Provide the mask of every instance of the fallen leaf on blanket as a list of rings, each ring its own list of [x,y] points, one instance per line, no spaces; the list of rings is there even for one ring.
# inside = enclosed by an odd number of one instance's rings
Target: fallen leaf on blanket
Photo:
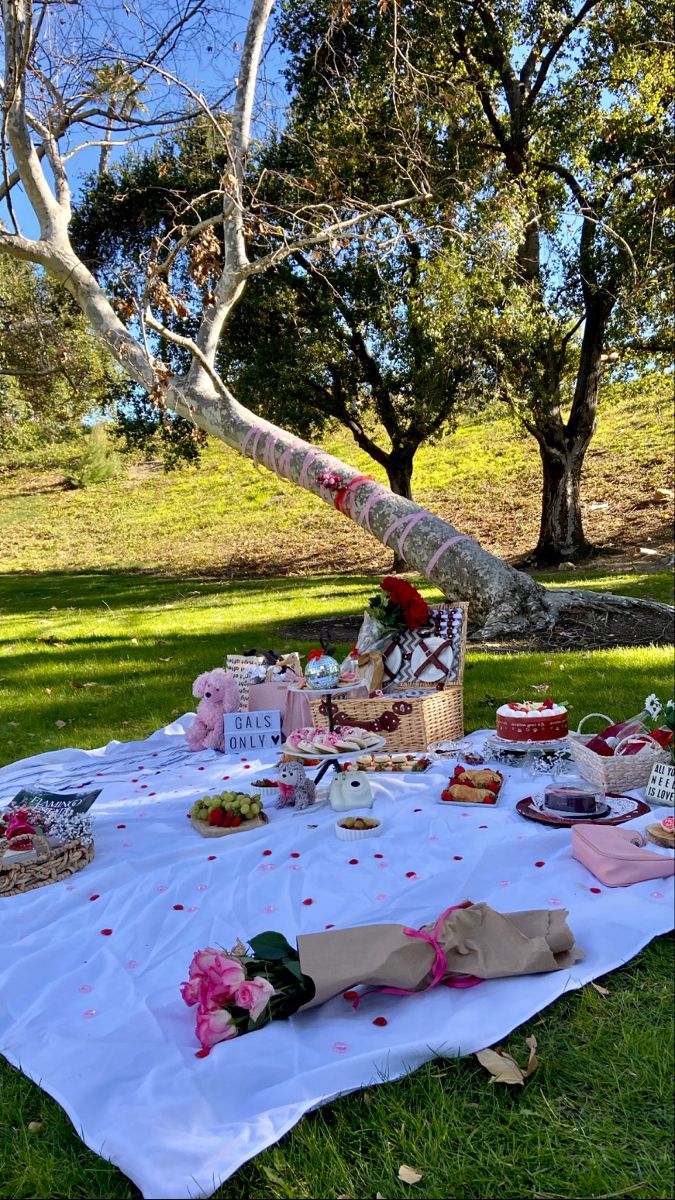
[[[518,1084],[522,1086],[525,1077],[524,1073],[516,1061],[509,1055],[489,1049],[484,1049],[475,1054],[478,1060],[490,1073],[492,1077],[490,1083]]]
[[[538,1059],[536,1054],[537,1046],[537,1040],[533,1035],[526,1038],[526,1044],[528,1047],[530,1052],[527,1066],[524,1073],[524,1078],[527,1078],[536,1071],[538,1064]]]
[[[29,1122],[27,1127],[28,1131],[33,1132],[37,1132],[43,1128],[43,1121],[34,1120]]]
[[[591,982],[591,986],[601,995],[605,996],[610,994],[610,990],[592,981]]]
[[[318,825],[316,824],[308,824],[307,827],[309,829],[314,829],[318,828]]]
[[[405,1183],[412,1184],[418,1183],[423,1177],[423,1173],[418,1171],[411,1167],[403,1163],[399,1168],[398,1173],[398,1178]]]
[[[62,728],[66,726],[67,722],[62,720],[57,720],[54,725],[58,728]]]

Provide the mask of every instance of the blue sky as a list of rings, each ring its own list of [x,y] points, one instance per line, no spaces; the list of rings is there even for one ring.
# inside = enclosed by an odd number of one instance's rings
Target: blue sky
[[[178,11],[189,6],[190,0],[142,0],[88,3],[76,7],[53,9],[44,32],[45,44],[51,52],[53,60],[84,37],[93,53],[93,60],[113,61],[137,55],[149,25],[162,26],[171,25]],[[168,73],[214,104],[231,94],[250,6],[248,0],[230,0],[229,4],[205,6],[187,33],[183,34],[164,64]],[[272,14],[257,95],[257,127],[261,132],[282,122],[286,94],[282,77],[283,61],[271,34],[275,18]],[[190,100],[190,96],[157,73],[149,72],[147,76],[150,91],[142,99],[153,114],[170,99],[177,109]],[[77,154],[69,163],[68,174],[75,199],[86,176],[98,168],[100,148],[88,148]],[[36,236],[38,231],[33,212],[19,187],[12,194],[13,207],[22,231],[27,236]],[[82,141],[102,136],[100,132],[77,129],[68,144],[71,150]],[[0,205],[0,219],[10,228],[7,207]],[[153,143],[151,137],[138,143],[141,150]],[[113,151],[113,161],[125,152],[123,147]],[[146,45],[154,43],[154,33],[148,32]],[[70,80],[63,72],[65,87]]]

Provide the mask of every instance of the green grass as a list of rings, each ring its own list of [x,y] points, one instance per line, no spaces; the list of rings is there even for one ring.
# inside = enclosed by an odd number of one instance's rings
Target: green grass
[[[304,1118],[281,1142],[246,1165],[217,1193],[220,1198],[382,1196],[546,1197],[627,1195],[652,1198],[672,1195],[672,956],[670,939],[658,939],[623,969],[606,978],[607,997],[590,987],[565,996],[511,1035],[505,1047],[524,1061],[524,1037],[536,1035],[542,1065],[521,1091],[495,1088],[474,1059],[436,1060],[403,1080],[341,1099]],[[206,666],[219,664],[227,651],[261,646],[309,648],[310,641],[294,638],[293,628],[310,620],[352,617],[356,620],[374,586],[372,576],[334,576],[230,582],[183,581],[117,572],[51,573],[0,577],[0,762],[67,745],[94,746],[115,738],[141,737],[191,706],[190,681]],[[466,729],[491,725],[496,702],[535,694],[532,686],[548,682],[553,695],[569,703],[573,722],[589,710],[606,708],[612,716],[633,715],[649,692],[670,696],[673,669],[668,648],[645,647],[569,653],[496,655],[472,648],[468,657],[465,681]],[[130,1197],[138,1194],[127,1178],[82,1146],[60,1106],[4,1062],[0,1067],[0,1195],[7,1197]],[[670,579],[665,574],[621,579],[619,591],[665,597]],[[413,1189],[396,1178],[401,1162],[424,1171],[423,1181]],[[609,589],[618,579],[591,573],[590,581],[576,575],[575,582]]]
[[[91,748],[112,738],[140,738],[192,706],[191,681],[205,667],[221,664],[226,653],[261,647],[310,649],[317,641],[298,638],[293,627],[312,621],[352,618],[355,626],[376,584],[367,576],[333,576],[221,582],[185,581],[112,573],[0,575],[0,763],[33,753],[75,744]],[[533,693],[533,684],[549,683],[554,696],[569,702],[572,721],[597,708],[601,697],[616,717],[640,711],[646,694],[671,691],[671,657],[668,648],[638,647],[574,653],[494,655],[474,649],[469,652],[465,680],[465,717],[467,729],[493,725],[494,704]],[[628,579],[619,590],[660,599],[667,598],[671,580],[666,572]],[[608,590],[618,580],[594,574],[589,585]],[[429,587],[422,587],[429,599],[440,595]],[[587,582],[575,572],[575,587]]]
[[[123,477],[76,491],[63,491],[62,484],[79,452],[77,446],[52,447],[24,458],[21,470],[0,467],[0,564],[8,571],[143,569],[183,578],[194,573],[217,578],[380,571],[389,566],[390,556],[373,539],[324,503],[215,442],[206,451],[200,468],[165,476],[160,467],[129,466]],[[413,483],[416,498],[500,556],[518,555],[532,548],[537,539],[542,472],[536,443],[502,415],[486,421],[464,420],[455,432],[419,449]],[[629,386],[601,405],[598,430],[587,456],[582,489],[585,529],[591,540],[601,545],[661,546],[672,537],[672,504],[656,490],[673,486],[672,391],[664,378],[646,397]],[[384,472],[357,448],[344,430],[326,439],[326,448],[364,472],[383,480]]]

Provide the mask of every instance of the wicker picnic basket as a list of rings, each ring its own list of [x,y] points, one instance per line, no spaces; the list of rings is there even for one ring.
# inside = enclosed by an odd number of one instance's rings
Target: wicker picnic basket
[[[647,786],[653,766],[658,762],[666,761],[670,754],[654,739],[644,742],[645,735],[630,735],[618,741],[613,757],[603,757],[587,747],[594,735],[582,734],[582,727],[587,720],[594,717],[604,720],[607,726],[614,724],[611,718],[599,713],[590,713],[579,722],[577,731],[568,733],[568,743],[573,757],[582,776],[595,786],[601,788],[606,792],[621,792]],[[629,746],[638,740],[645,743],[636,754],[626,754]]]
[[[36,858],[10,865],[4,861],[4,856],[0,855],[0,897],[14,895],[63,880],[86,866],[94,857],[94,841],[83,842],[78,837],[57,847],[50,847],[45,837],[36,833],[32,838],[34,848],[37,852]]]
[[[466,649],[467,604],[439,605],[444,609],[462,610],[461,630],[458,641],[459,658],[455,681],[445,683],[441,691],[434,685],[415,684],[415,688],[424,686],[428,695],[406,696],[399,694],[409,690],[410,685],[393,686],[384,695],[361,699],[333,698],[335,725],[350,725],[378,733],[386,738],[386,750],[393,752],[426,750],[430,744],[447,739],[462,738],[464,733],[463,702],[463,674]],[[307,695],[315,726],[326,726],[327,710],[325,698]]]

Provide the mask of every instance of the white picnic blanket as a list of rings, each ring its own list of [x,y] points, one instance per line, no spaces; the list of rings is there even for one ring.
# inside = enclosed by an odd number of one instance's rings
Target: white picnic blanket
[[[444,763],[426,775],[374,776],[375,812],[384,824],[381,837],[348,843],[335,838],[333,811],[327,806],[308,813],[271,810],[269,826],[236,836],[204,840],[185,818],[189,805],[199,793],[246,785],[273,762],[185,751],[183,733],[190,714],[141,742],[41,754],[0,769],[0,802],[6,802],[23,786],[45,785],[53,790],[104,788],[94,807],[96,858],[85,870],[60,883],[0,901],[0,1051],[61,1104],[88,1147],[115,1163],[150,1198],[208,1196],[243,1163],[280,1138],[308,1111],[340,1094],[405,1075],[436,1054],[464,1055],[493,1044],[562,994],[624,963],[673,924],[673,879],[652,881],[623,889],[607,889],[570,856],[570,832],[529,823],[514,811],[515,801],[543,785],[521,770],[510,770],[498,807],[446,807],[435,803],[453,767]],[[356,1011],[341,996],[314,1010],[216,1047],[206,1059],[195,1058],[194,1010],[186,1007],[178,992],[194,951],[207,945],[230,946],[271,927],[289,937],[326,928],[389,921],[421,926],[466,897],[506,911],[552,906],[569,909],[569,923],[587,957],[568,972],[487,982],[469,990],[440,989],[413,997],[371,996]]]

